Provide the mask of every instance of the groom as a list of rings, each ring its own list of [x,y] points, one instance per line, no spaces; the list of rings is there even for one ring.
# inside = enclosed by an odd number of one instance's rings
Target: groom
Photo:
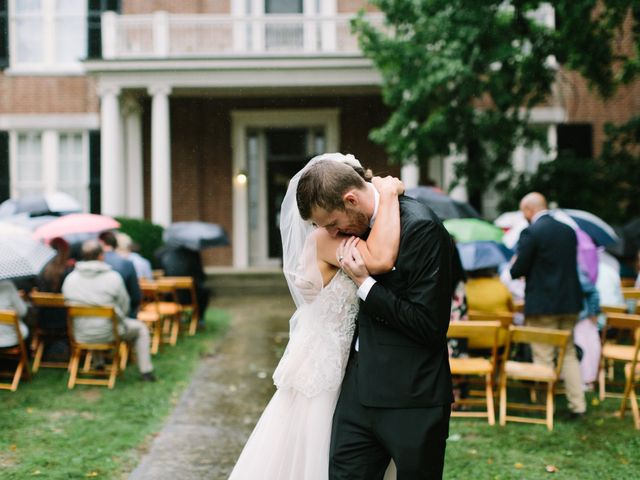
[[[370,276],[356,248],[340,252],[342,267],[359,288],[360,305],[356,335],[334,415],[330,454],[329,479],[369,480],[382,479],[391,457],[397,466],[398,480],[437,479],[442,476],[451,405],[453,398],[446,340],[450,314],[451,296],[452,243],[442,224],[432,211],[413,199],[400,195],[401,234],[399,251],[394,270],[383,275]],[[365,237],[375,220],[378,204],[378,192],[349,166],[332,160],[322,160],[310,166],[300,179],[297,191],[298,207],[303,218],[325,228],[333,235],[340,233]]]

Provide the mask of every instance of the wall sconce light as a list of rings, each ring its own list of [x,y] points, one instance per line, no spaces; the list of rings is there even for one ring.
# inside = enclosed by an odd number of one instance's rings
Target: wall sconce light
[[[235,179],[236,179],[237,184],[241,185],[245,185],[246,184],[248,179],[247,172],[244,170],[240,170],[236,175]]]

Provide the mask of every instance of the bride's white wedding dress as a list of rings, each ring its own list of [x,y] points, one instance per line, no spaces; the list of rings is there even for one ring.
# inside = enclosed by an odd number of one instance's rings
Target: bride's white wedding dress
[[[320,292],[312,303],[302,305],[294,315],[290,337],[286,350],[273,375],[277,390],[264,411],[245,446],[230,476],[230,480],[327,480],[332,419],[349,355],[358,309],[357,288],[343,271],[339,270],[332,279]],[[395,469],[391,463],[384,480],[394,480],[396,476]]]
[[[327,480],[332,419],[348,357],[358,311],[357,287],[341,269],[320,292],[312,303],[302,305],[296,312],[287,348],[273,375],[277,390],[264,411],[241,454],[229,480]]]

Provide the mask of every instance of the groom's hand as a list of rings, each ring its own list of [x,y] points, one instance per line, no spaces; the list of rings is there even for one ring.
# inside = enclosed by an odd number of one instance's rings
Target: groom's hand
[[[370,276],[369,272],[366,267],[362,256],[357,247],[357,241],[352,242],[348,242],[342,252],[343,257],[341,263],[342,268],[358,287]]]

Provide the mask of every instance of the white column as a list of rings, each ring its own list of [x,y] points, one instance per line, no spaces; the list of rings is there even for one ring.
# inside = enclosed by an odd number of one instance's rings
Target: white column
[[[101,190],[101,212],[108,215],[122,215],[124,211],[124,200],[125,196],[124,183],[124,171],[120,143],[120,128],[119,121],[120,117],[118,96],[121,91],[118,87],[106,86],[101,88],[100,94],[101,100]]]
[[[151,86],[148,91],[152,98],[151,127],[151,221],[167,227],[171,222],[172,218],[171,201],[172,203],[171,181],[170,132],[169,103],[169,95],[172,89],[165,85]]]
[[[405,163],[401,168],[401,179],[404,184],[405,188],[412,188],[417,187],[419,183],[420,173],[420,168],[417,164],[415,160]]]
[[[135,218],[143,218],[144,214],[144,203],[143,166],[142,143],[142,131],[141,120],[142,110],[137,99],[129,97],[124,100],[123,112],[124,116],[125,144],[124,152],[125,152],[127,175],[127,201],[126,210],[127,216]]]
[[[164,11],[156,11],[153,15],[153,32],[154,54],[157,57],[167,57],[169,53],[169,14]]]
[[[115,58],[117,53],[117,14],[112,11],[104,11],[101,16],[102,55],[104,60]]]

